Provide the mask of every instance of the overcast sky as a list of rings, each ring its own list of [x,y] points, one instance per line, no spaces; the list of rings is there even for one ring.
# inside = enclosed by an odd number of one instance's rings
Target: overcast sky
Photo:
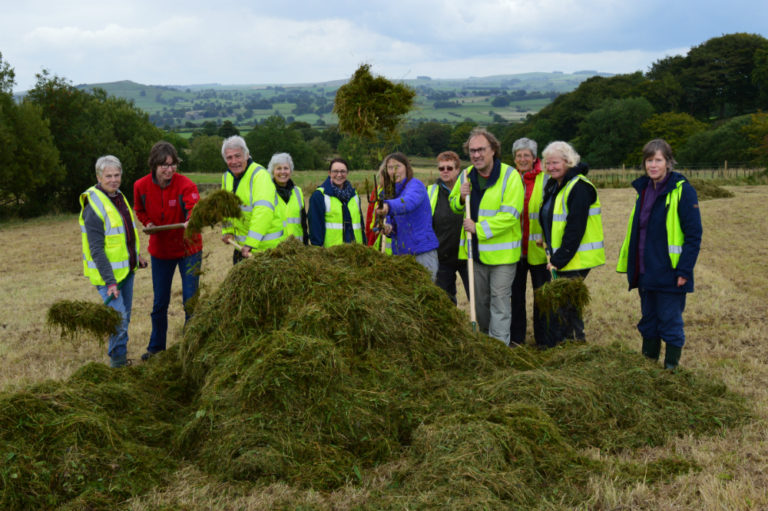
[[[371,63],[373,72],[396,80],[428,75],[439,79],[539,71],[565,71],[592,70],[611,73],[645,71],[657,59],[684,52],[712,37],[735,32],[748,32],[768,36],[768,1],[764,0],[623,0],[327,0],[237,1],[229,0],[183,1],[143,0],[101,1],[26,0],[3,3],[0,19],[0,54],[16,70],[16,92],[33,87],[35,74],[45,69],[76,84],[132,80],[143,84],[176,85],[212,83],[235,84],[306,83],[348,78],[361,62]]]

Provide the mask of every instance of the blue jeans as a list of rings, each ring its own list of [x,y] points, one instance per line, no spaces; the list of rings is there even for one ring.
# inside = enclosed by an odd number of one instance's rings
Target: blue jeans
[[[178,265],[182,284],[182,299],[185,306],[188,300],[198,291],[200,268],[202,257],[202,251],[191,255],[176,259],[162,259],[151,256],[153,290],[154,296],[153,309],[151,314],[152,330],[147,350],[150,353],[156,353],[166,349],[167,333],[168,324],[167,313],[171,295],[171,290],[174,272]],[[185,307],[185,325],[190,316]]]
[[[124,280],[118,297],[111,300],[107,305],[120,313],[123,319],[116,332],[109,337],[108,344],[108,354],[110,358],[124,358],[127,352],[128,334],[128,329],[130,321],[134,280],[135,273],[131,271]],[[107,286],[98,285],[96,287],[103,301],[107,299]]]

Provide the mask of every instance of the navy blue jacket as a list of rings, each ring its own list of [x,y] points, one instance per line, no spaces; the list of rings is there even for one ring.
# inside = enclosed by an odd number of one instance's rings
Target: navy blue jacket
[[[627,265],[627,276],[630,290],[636,287],[654,291],[673,292],[694,292],[694,267],[699,253],[702,235],[702,226],[698,200],[695,190],[682,175],[676,172],[671,172],[665,188],[653,204],[647,227],[645,253],[645,274],[639,276],[638,248],[639,219],[643,196],[650,180],[648,176],[640,177],[631,184],[638,191],[638,198],[635,207],[635,214],[632,220]],[[665,198],[671,192],[679,181],[684,181],[678,211],[684,236],[683,250],[676,269],[672,269],[667,243]],[[679,275],[687,279],[686,285],[680,287],[676,286]]]
[[[325,237],[325,213],[326,215],[324,194],[317,189],[310,197],[308,215],[307,213],[310,241],[310,245],[323,246]],[[344,243],[355,243],[354,231],[349,210],[349,202],[342,201],[343,226],[343,237]],[[331,196],[336,196],[329,176],[320,186],[325,190],[325,193]],[[366,221],[361,212],[361,222]],[[365,242],[365,235],[363,229],[363,242]]]

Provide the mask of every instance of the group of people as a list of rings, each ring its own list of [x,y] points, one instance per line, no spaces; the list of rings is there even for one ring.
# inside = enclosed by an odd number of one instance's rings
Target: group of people
[[[220,151],[227,166],[220,186],[240,197],[242,216],[228,220],[222,230],[222,242],[234,245],[233,264],[249,257],[253,251],[269,250],[292,235],[307,244],[326,247],[344,243],[367,243],[391,255],[412,255],[456,304],[456,283],[458,274],[468,295],[473,293],[479,330],[511,346],[526,342],[526,289],[529,272],[534,290],[555,278],[586,278],[591,269],[606,263],[599,194],[587,175],[588,169],[572,146],[559,140],[548,144],[539,160],[537,143],[525,137],[515,141],[512,148],[514,167],[501,162],[501,144],[491,132],[476,127],[463,146],[472,164],[462,171],[460,157],[450,150],[437,155],[438,179],[428,187],[414,177],[414,170],[404,153],[386,155],[378,171],[379,185],[369,196],[368,216],[363,217],[360,197],[348,178],[350,167],[342,157],[331,160],[326,180],[313,192],[306,208],[302,191],[291,179],[294,167],[289,153],[274,154],[266,169],[254,161],[242,136],[226,138]],[[198,290],[202,237],[184,238],[184,229],[199,195],[194,182],[175,172],[180,159],[173,145],[160,141],[150,150],[149,173],[134,184],[135,205],[133,211],[120,191],[121,165],[115,156],[104,156],[95,163],[98,183],[80,196],[84,270],[105,300],[122,314],[124,321],[108,342],[112,367],[125,366],[134,270],[148,265],[140,254],[136,218],[149,230],[154,298],[151,335],[143,361],[165,349],[171,282],[177,266],[181,274],[184,305]],[[701,223],[695,190],[682,175],[672,171],[675,162],[670,145],[657,138],[643,148],[644,176],[632,183],[638,193],[616,270],[627,273],[630,289],[639,288],[642,318],[637,326],[643,338],[642,353],[651,359],[659,359],[662,339],[666,344],[665,368],[677,368],[684,339],[682,316],[686,293],[693,291],[693,270],[701,242]],[[532,320],[535,344],[543,350],[566,340],[585,340],[583,319],[577,308],[565,306],[547,321],[534,299]],[[470,291],[469,260],[475,287]]]

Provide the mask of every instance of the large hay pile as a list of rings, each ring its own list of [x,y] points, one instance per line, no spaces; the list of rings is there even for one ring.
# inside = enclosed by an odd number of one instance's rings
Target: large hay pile
[[[528,508],[584,502],[588,478],[601,470],[603,462],[586,457],[582,448],[599,447],[604,455],[648,445],[662,445],[670,435],[715,432],[748,418],[742,401],[721,384],[685,371],[672,375],[622,347],[568,346],[541,353],[525,348],[512,350],[496,340],[472,333],[466,318],[411,257],[387,257],[361,245],[318,249],[292,241],[236,265],[216,292],[201,301],[180,349],[137,369],[114,371],[91,364],[64,384],[46,384],[23,393],[0,396],[0,456],[9,461],[1,469],[0,509],[51,508],[61,505],[106,509],[130,494],[141,494],[153,483],[161,486],[180,461],[194,464],[223,481],[246,482],[258,489],[278,480],[296,487],[329,490],[352,483],[369,489],[368,508],[437,508]],[[639,466],[614,461],[627,485],[695,469],[695,464],[675,456]]]

